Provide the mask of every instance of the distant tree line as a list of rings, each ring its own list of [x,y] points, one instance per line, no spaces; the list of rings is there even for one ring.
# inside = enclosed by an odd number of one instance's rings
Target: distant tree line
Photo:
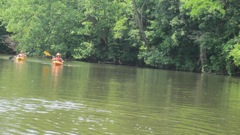
[[[146,66],[157,68],[198,72],[205,72],[222,74],[237,75],[240,73],[240,36],[239,32],[240,28],[240,0],[52,0],[48,1],[40,0],[0,0],[0,35],[2,40],[0,50],[7,50],[6,45],[16,51],[21,50],[29,51],[34,47],[36,55],[42,55],[42,52],[46,50],[53,54],[57,52],[61,53],[67,58],[78,60],[97,62],[111,62],[119,64]],[[2,41],[11,41],[12,45]]]

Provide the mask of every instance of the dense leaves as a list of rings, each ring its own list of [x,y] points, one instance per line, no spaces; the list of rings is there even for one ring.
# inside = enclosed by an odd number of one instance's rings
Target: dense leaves
[[[57,52],[61,53],[67,58],[89,61],[137,65],[168,69],[202,72],[207,72],[233,75],[239,72],[240,60],[239,34],[240,24],[240,0],[134,0],[53,0],[49,1],[35,0],[0,0],[0,20],[2,23],[0,31],[1,35],[6,35],[6,30],[11,38],[17,45],[15,50],[23,50],[28,51],[32,49],[36,50],[36,54],[43,55],[43,51],[48,51],[53,54]]]

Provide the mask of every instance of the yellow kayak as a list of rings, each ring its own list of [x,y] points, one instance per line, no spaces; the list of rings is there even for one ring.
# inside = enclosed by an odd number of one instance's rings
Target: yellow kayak
[[[63,63],[64,62],[57,61],[53,61],[51,62],[55,65],[62,65]]]
[[[23,61],[27,58],[23,57],[16,57],[16,60],[19,61]]]

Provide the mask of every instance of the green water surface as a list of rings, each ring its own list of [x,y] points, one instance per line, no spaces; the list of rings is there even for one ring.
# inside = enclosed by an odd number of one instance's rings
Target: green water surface
[[[59,135],[61,134],[72,135],[157,135],[215,135],[240,134],[240,79],[237,77],[233,77],[172,71],[123,66],[98,64],[66,61],[63,66],[53,66],[50,59],[45,59],[29,58],[24,62],[17,62],[10,60],[3,56],[0,56],[0,134],[42,134]]]

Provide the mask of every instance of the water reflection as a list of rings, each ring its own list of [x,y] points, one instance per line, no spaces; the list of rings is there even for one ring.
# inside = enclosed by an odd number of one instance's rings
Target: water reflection
[[[15,67],[20,73],[25,63],[25,61],[20,61],[16,60],[14,61]]]
[[[60,66],[52,65],[52,75],[55,77],[61,76],[62,74],[62,72],[63,66]]]
[[[51,71],[52,76],[53,90],[56,90],[58,85],[59,85],[60,82],[59,81],[62,76],[63,65],[62,67],[62,65],[58,66],[60,65],[52,65],[52,73]]]
[[[17,63],[10,61],[0,59],[0,134],[135,134],[139,135],[152,134],[212,134],[238,134],[240,131],[240,96],[239,92],[240,88],[240,83],[239,78],[235,78],[222,76],[181,72],[139,68],[131,67],[83,63],[70,63],[74,66],[52,66],[48,59],[46,62],[30,61],[23,63]]]

